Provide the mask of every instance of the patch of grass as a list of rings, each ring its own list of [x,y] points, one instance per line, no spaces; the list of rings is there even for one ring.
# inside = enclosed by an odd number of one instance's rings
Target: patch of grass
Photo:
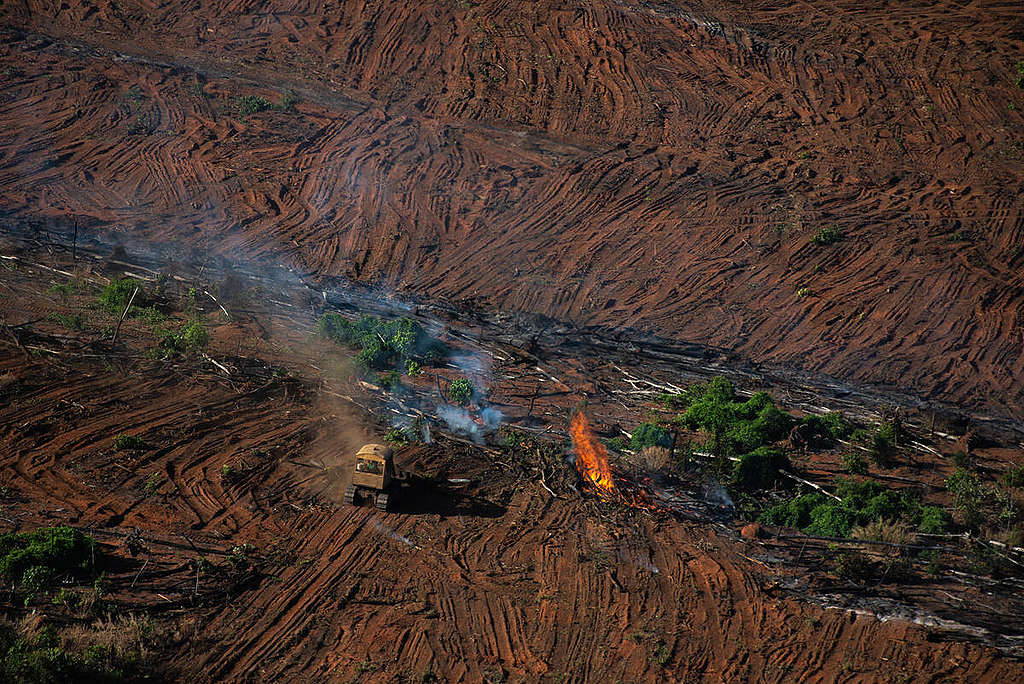
[[[449,400],[456,404],[463,405],[468,405],[473,397],[474,389],[469,380],[464,378],[459,378],[450,382],[447,393]]]
[[[114,439],[112,444],[114,449],[119,451],[132,450],[147,450],[152,448],[150,444],[140,437],[131,435],[124,433],[119,433]]]
[[[83,317],[79,315],[69,315],[58,313],[51,313],[49,319],[67,329],[78,331],[83,330],[85,326],[85,321]]]
[[[87,288],[85,284],[77,280],[73,280],[66,283],[61,283],[50,286],[46,291],[48,294],[60,296],[62,303],[67,303],[70,297],[82,290]]]
[[[842,240],[844,236],[843,231],[837,223],[833,225],[819,229],[816,234],[812,237],[811,242],[816,245],[821,246],[826,246],[834,244]]]
[[[73,625],[58,632],[52,625],[43,625],[41,617],[28,617],[18,624],[7,621],[0,622],[0,674],[5,682],[15,684],[62,682],[83,682],[93,684],[107,684],[148,680],[158,676],[149,663],[150,648],[156,641],[152,621],[129,617],[112,620],[100,620],[90,625]]]
[[[17,587],[21,586],[32,592],[42,591],[60,579],[88,574],[91,570],[95,541],[70,527],[61,526],[38,529],[29,533],[8,533],[0,536],[0,574]]]
[[[1005,473],[1002,478],[1003,482],[1007,487],[1016,488],[1024,488],[1024,464],[1018,467],[1010,470]]]

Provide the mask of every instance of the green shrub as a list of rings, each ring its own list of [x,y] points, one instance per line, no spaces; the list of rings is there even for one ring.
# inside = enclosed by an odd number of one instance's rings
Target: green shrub
[[[688,429],[701,429],[711,433],[710,450],[718,456],[748,453],[762,446],[768,445],[784,438],[792,427],[793,418],[778,409],[769,395],[763,392],[754,393],[747,401],[739,401],[731,383],[723,378],[716,378],[706,384],[690,388],[691,403],[686,412],[679,418],[679,422]]]
[[[450,382],[448,390],[448,397],[454,403],[462,405],[469,405],[474,392],[472,384],[466,378],[460,378]]]
[[[177,333],[164,330],[157,331],[161,336],[160,355],[167,358],[182,354],[203,351],[209,342],[210,335],[201,321],[193,321],[183,326]]]
[[[69,527],[62,526],[39,529],[30,533],[9,533],[0,535],[0,574],[16,585],[23,585],[34,592],[46,588],[61,576],[82,574],[91,569],[91,565],[94,554],[94,540]]]
[[[605,445],[610,449],[618,452],[627,451],[630,447],[630,442],[623,437],[619,436],[605,440]]]
[[[964,514],[965,524],[969,527],[973,527],[981,522],[981,511],[985,492],[978,478],[962,468],[958,468],[946,481],[946,488],[953,496],[955,506]]]
[[[235,107],[238,114],[243,117],[271,109],[273,105],[268,99],[262,96],[254,95],[234,98]]]
[[[824,415],[813,415],[805,417],[800,421],[801,425],[807,426],[814,435],[829,440],[839,440],[848,438],[853,430],[853,426],[847,422],[841,412],[831,412]]]
[[[821,503],[810,512],[811,523],[803,530],[809,534],[819,536],[844,538],[849,536],[851,530],[858,520],[854,511],[837,502]]]
[[[120,451],[127,450],[145,450],[151,447],[145,440],[137,436],[129,435],[125,433],[120,433],[113,439],[113,448]]]
[[[844,468],[848,473],[856,475],[866,475],[868,472],[868,464],[863,455],[858,452],[852,452],[842,455]]]
[[[921,512],[920,521],[918,528],[922,533],[931,534],[943,534],[951,527],[951,520],[948,514],[944,509],[934,506],[923,506]]]
[[[630,444],[630,449],[638,452],[644,448],[650,446],[670,447],[672,443],[672,435],[662,427],[652,423],[641,423],[633,432]]]
[[[766,447],[761,447],[753,451],[743,455],[734,467],[731,479],[733,485],[749,491],[769,488],[781,481],[780,470],[788,470],[791,466],[790,461],[783,451]]]
[[[78,315],[68,315],[57,313],[52,313],[49,318],[63,327],[70,330],[82,330],[84,327],[84,319]]]
[[[132,278],[125,278],[112,280],[98,295],[99,304],[109,312],[120,315],[123,311],[135,289],[140,289],[133,302],[133,306],[142,306],[146,304],[144,293],[140,283]]]
[[[398,445],[403,445],[409,443],[410,441],[409,437],[406,431],[400,428],[391,428],[386,433],[384,437],[384,441]]]
[[[871,440],[869,448],[869,454],[873,463],[880,468],[887,468],[892,465],[893,457],[895,452],[894,443],[894,439],[895,433],[890,424],[884,422],[871,436]]]
[[[278,106],[280,110],[288,112],[294,112],[296,106],[300,100],[294,92],[290,90],[286,90],[281,96]]]
[[[142,320],[152,326],[158,325],[166,321],[167,317],[159,310],[154,306],[149,306],[137,308],[133,306],[133,316]]]
[[[8,622],[1,622],[0,627],[0,680],[14,684],[25,684],[69,682],[82,682],[90,684],[111,684],[148,679],[142,672],[139,652],[123,653],[106,644],[94,644],[82,650],[70,650],[51,626],[44,627],[35,634],[20,634],[18,629]]]
[[[1005,473],[1002,478],[1005,485],[1012,488],[1024,488],[1024,465],[1010,470]]]
[[[421,372],[421,363],[411,359],[406,362],[406,372],[409,377],[414,377],[418,376]]]
[[[400,385],[401,381],[399,374],[394,371],[386,371],[378,376],[380,386],[386,390],[389,390]]]
[[[819,229],[812,239],[812,243],[821,246],[825,246],[837,243],[843,239],[843,234],[842,229],[836,224]]]
[[[779,527],[789,527],[803,530],[812,523],[811,512],[821,505],[829,501],[828,497],[816,492],[798,496],[785,502],[774,505],[762,514],[759,519],[763,523]]]
[[[930,525],[935,523],[937,514],[921,506],[915,494],[898,492],[875,482],[859,482],[850,478],[839,478],[836,490],[840,502],[818,493],[806,494],[776,505],[764,513],[759,519],[764,523],[779,526],[794,527],[818,536],[847,537],[854,526],[863,526],[874,522],[907,520],[916,525],[921,525],[926,514]]]
[[[1016,87],[1024,89],[1024,61],[1018,61],[1015,66],[1016,74],[1016,78],[1015,83]]]
[[[410,368],[410,362],[415,363],[412,367],[418,374],[420,368],[419,362],[438,363],[447,356],[447,349],[443,344],[429,336],[417,322],[407,318],[388,320],[367,316],[351,321],[335,313],[327,313],[320,317],[317,326],[318,334],[337,343],[362,349],[357,356],[357,362],[366,369],[384,370],[396,364]]]

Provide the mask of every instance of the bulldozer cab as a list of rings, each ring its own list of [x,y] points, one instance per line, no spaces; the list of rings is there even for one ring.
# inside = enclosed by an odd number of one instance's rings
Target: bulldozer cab
[[[369,444],[362,447],[356,454],[352,483],[356,486],[379,490],[384,490],[388,488],[394,475],[391,449],[383,445],[377,444]]]

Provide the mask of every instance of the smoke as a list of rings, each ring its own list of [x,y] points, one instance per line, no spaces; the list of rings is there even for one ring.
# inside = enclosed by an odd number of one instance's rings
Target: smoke
[[[408,546],[418,550],[421,548],[406,537],[398,533],[393,529],[387,526],[375,515],[370,518],[370,521],[374,528],[380,533],[394,540],[402,542]]]
[[[706,486],[703,493],[703,498],[705,502],[726,510],[730,511],[734,508],[734,504],[726,489],[720,484],[712,482]]]
[[[487,407],[480,411],[480,417],[486,427],[491,431],[495,430],[500,426],[503,419],[503,415],[499,409],[492,407]]]
[[[483,437],[500,426],[503,416],[499,409],[492,407],[485,408],[479,412],[479,419],[474,419],[470,412],[464,408],[448,405],[441,405],[436,408],[435,415],[446,424],[450,431],[468,436],[476,443],[483,443]]]

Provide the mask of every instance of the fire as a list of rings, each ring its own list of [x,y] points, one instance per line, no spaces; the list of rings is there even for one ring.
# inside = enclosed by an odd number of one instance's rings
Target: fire
[[[616,491],[612,477],[606,449],[598,440],[593,433],[586,417],[582,412],[576,412],[571,421],[570,429],[571,438],[577,455],[576,466],[580,473],[602,492],[609,493]]]

